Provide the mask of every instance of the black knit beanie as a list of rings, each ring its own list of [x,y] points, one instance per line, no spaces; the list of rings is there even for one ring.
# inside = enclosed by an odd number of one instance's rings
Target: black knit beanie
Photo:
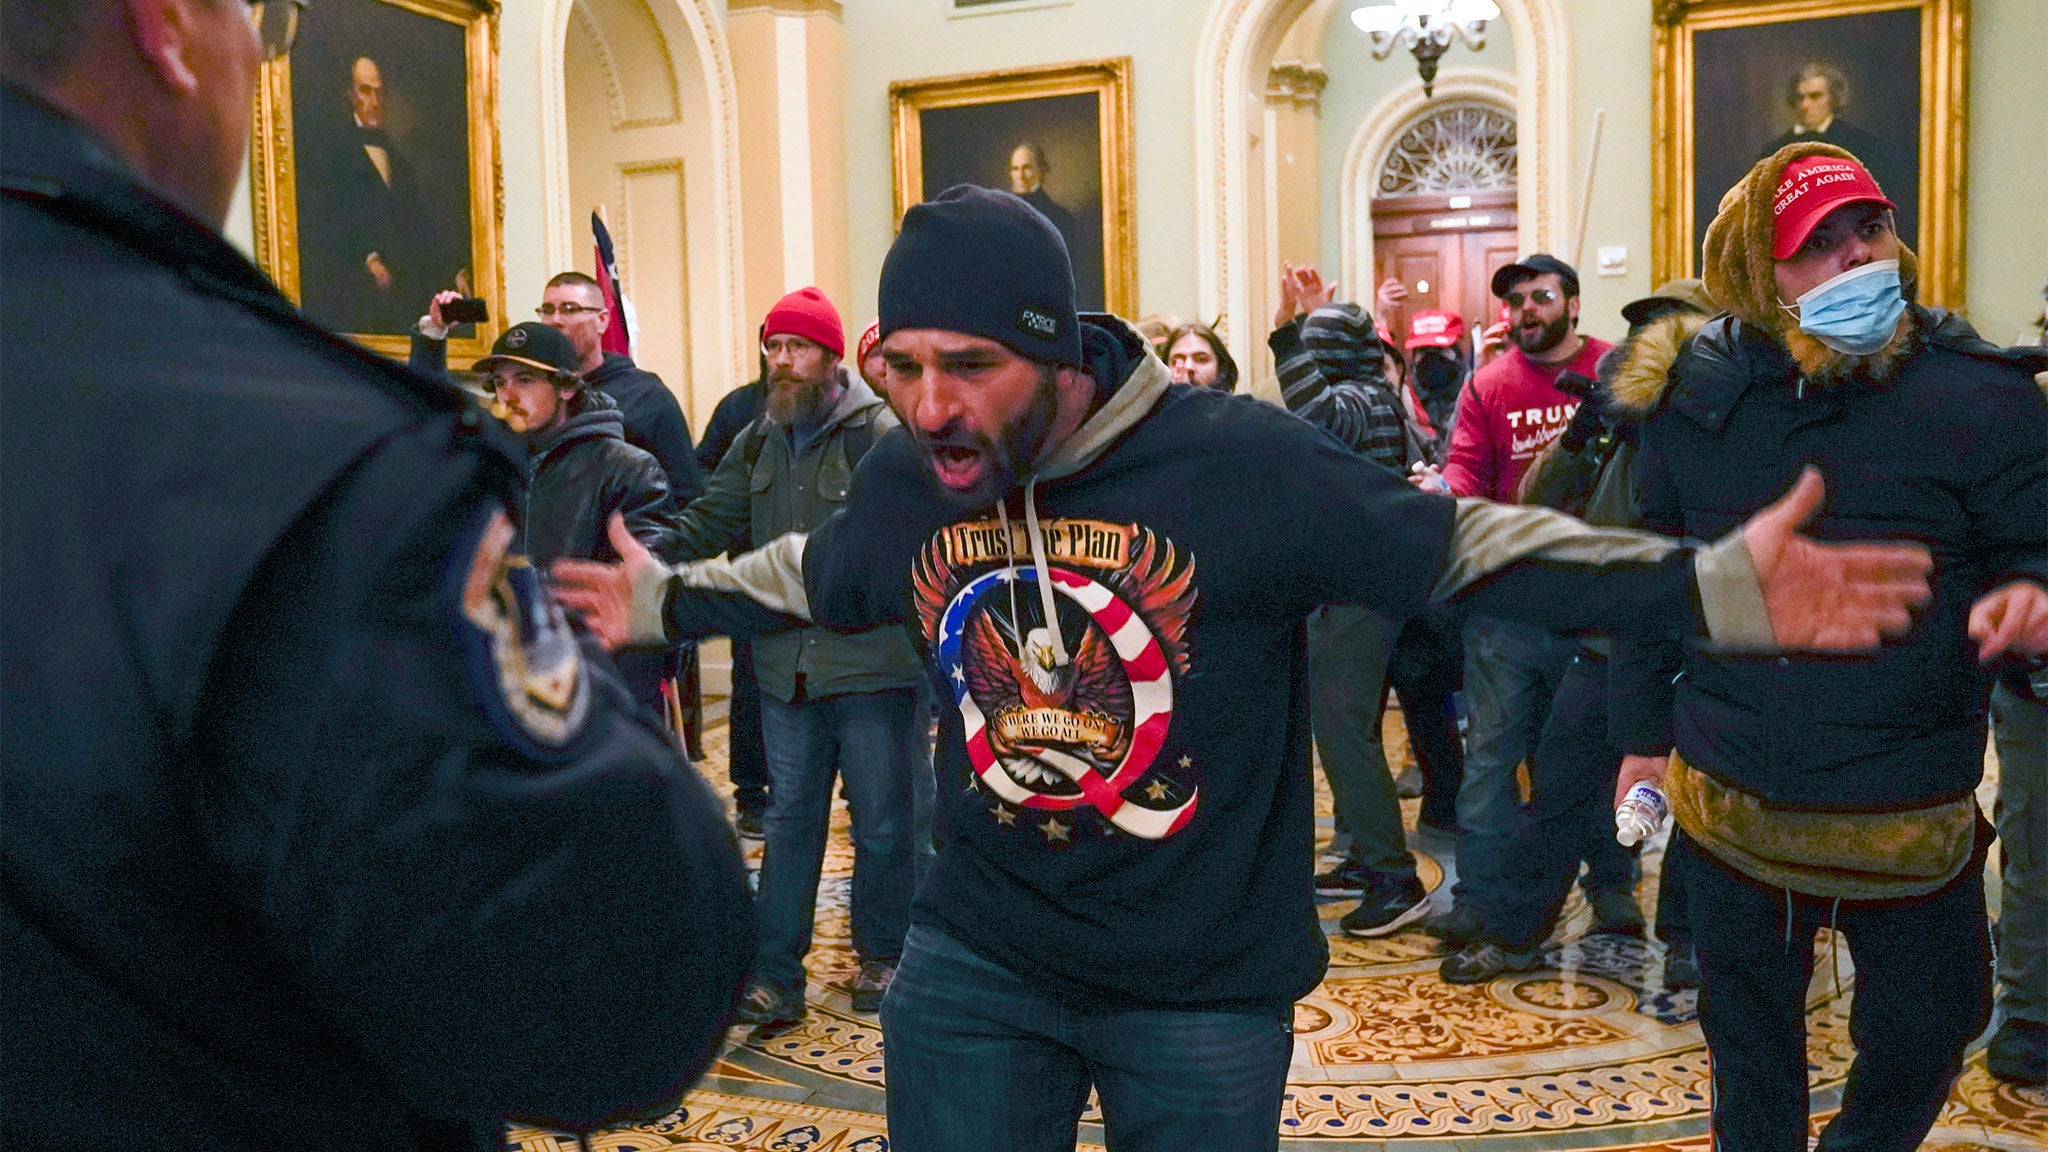
[[[879,335],[883,340],[898,329],[936,329],[970,334],[996,341],[1030,360],[1061,365],[1080,365],[1082,354],[1071,264],[1063,239],[1053,224],[1024,201],[1010,193],[962,184],[908,210],[882,269],[879,288]]]

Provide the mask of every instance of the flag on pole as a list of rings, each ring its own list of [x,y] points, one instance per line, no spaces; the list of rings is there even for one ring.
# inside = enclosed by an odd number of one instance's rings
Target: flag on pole
[[[618,275],[613,243],[600,212],[593,211],[591,219],[596,251],[596,277],[606,306],[610,311],[610,318],[602,338],[602,350],[630,356],[632,351],[632,335],[636,327]]]

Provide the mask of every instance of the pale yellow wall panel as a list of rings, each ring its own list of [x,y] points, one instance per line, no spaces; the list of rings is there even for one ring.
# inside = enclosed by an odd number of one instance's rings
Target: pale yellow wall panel
[[[621,164],[616,175],[620,232],[614,242],[624,247],[621,272],[631,286],[634,306],[641,319],[634,358],[640,365],[658,373],[681,400],[694,432],[702,429],[711,409],[695,407],[689,374],[690,312],[684,164],[678,159]]]

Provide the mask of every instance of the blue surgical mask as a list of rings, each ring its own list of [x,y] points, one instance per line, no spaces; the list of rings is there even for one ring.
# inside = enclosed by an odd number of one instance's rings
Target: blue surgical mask
[[[1887,345],[1907,304],[1901,288],[1898,259],[1869,263],[1839,274],[1801,295],[1794,306],[1779,305],[1797,316],[1800,329],[1840,353],[1859,356],[1876,353]]]

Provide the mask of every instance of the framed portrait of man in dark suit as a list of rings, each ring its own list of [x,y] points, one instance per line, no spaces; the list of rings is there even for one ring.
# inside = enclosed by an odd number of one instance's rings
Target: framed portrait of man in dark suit
[[[1078,308],[1130,315],[1136,306],[1128,58],[1105,60],[892,83],[896,215],[956,184],[967,183],[1013,192],[1047,217],[1065,240],[1074,273]]]
[[[1760,159],[1795,141],[1819,141],[1843,147],[1858,157],[1896,206],[1896,229],[1921,257],[1921,298],[1952,308],[1963,302],[1963,73],[1967,48],[1966,5],[1958,0],[1659,0],[1654,46],[1656,110],[1655,276],[1667,278],[1697,274],[1698,253],[1721,196]]]
[[[259,97],[253,180],[259,262],[311,318],[389,354],[403,355],[408,331],[436,292],[452,289],[487,299],[492,322],[456,330],[454,355],[481,354],[502,324],[502,278],[498,250],[494,9],[482,0],[325,0],[306,9],[292,55],[270,65]]]

